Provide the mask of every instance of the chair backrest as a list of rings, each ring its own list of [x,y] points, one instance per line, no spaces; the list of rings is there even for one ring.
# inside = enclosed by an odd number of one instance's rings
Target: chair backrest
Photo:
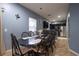
[[[51,36],[52,35],[48,34],[46,39],[45,40],[46,44],[49,44],[50,43],[52,39],[51,40]]]
[[[34,36],[34,32],[30,31],[28,32],[29,36]]]
[[[53,39],[54,41],[54,36],[52,32],[50,31],[48,31],[48,33],[45,39],[45,44],[49,46],[50,44],[51,46]]]
[[[43,34],[42,37],[47,37],[49,33],[49,31],[45,29],[40,33]]]
[[[54,41],[55,40],[57,35],[55,30],[51,30],[51,34]]]
[[[56,34],[56,33],[53,29],[51,32],[51,29],[49,35],[50,33],[49,38],[50,39],[48,39],[50,43],[50,45],[51,45],[55,46]]]
[[[28,37],[29,35],[29,33],[27,32],[22,32],[21,37]]]
[[[18,42],[16,36],[11,33],[12,45],[12,54],[15,55],[22,55],[22,53]]]
[[[39,35],[40,33],[41,32],[35,31],[35,35]]]

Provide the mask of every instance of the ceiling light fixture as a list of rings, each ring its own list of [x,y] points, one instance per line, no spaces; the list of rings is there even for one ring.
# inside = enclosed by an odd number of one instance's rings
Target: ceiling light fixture
[[[52,14],[48,14],[49,18],[51,15]]]
[[[60,16],[59,14],[58,18],[62,17]]]
[[[51,20],[54,22],[55,22],[55,20]]]
[[[42,8],[39,9],[42,10]]]
[[[19,14],[15,14],[16,18],[19,19],[20,18]]]

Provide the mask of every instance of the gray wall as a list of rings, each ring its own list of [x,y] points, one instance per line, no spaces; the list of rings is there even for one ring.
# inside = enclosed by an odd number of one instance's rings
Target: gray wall
[[[29,19],[28,21],[29,17],[32,17],[37,19],[37,30],[42,29],[42,22],[44,18],[43,18],[40,16],[29,10],[25,8],[19,4],[2,4],[3,6],[4,9],[5,7],[5,12],[3,14],[3,30],[7,29],[7,32],[4,31],[3,34],[4,34],[3,37],[4,35],[4,40],[6,49],[10,49],[11,47],[11,40],[10,33],[14,33],[17,37],[20,37],[21,33],[25,31],[28,31],[29,29],[28,25],[29,21],[28,23]],[[15,14],[19,14],[20,16],[20,18],[18,19],[16,19]]]
[[[70,13],[69,24],[70,33],[69,38],[69,46],[70,48],[78,53],[79,53],[79,4],[70,4],[70,10],[69,8]]]

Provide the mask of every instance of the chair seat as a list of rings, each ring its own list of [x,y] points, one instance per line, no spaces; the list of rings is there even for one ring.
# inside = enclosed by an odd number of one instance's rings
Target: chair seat
[[[21,50],[23,54],[27,53],[27,52],[32,50],[36,52],[37,52],[37,50],[33,48],[21,47]]]

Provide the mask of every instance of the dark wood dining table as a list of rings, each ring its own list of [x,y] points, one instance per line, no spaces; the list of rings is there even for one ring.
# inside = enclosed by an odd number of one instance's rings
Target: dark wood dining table
[[[27,45],[31,46],[39,44],[41,41],[41,39],[36,37],[38,37],[38,35],[34,35],[36,36],[28,37],[23,37],[19,39],[18,40],[19,44],[23,46],[29,46]]]

